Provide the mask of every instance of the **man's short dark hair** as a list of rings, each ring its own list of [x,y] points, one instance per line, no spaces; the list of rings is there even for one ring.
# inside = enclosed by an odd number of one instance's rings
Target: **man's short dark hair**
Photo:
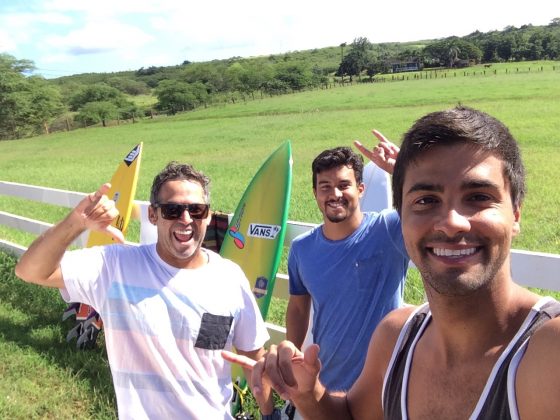
[[[160,190],[165,182],[179,180],[184,180],[200,184],[203,190],[205,202],[209,204],[210,194],[209,188],[210,184],[210,180],[202,172],[198,171],[188,164],[182,164],[175,161],[170,161],[160,173],[155,176],[151,189],[150,200],[151,205],[157,204]]]
[[[316,157],[312,163],[313,183],[313,189],[316,189],[317,185],[317,175],[321,172],[342,166],[346,166],[353,169],[358,186],[362,182],[363,166],[363,160],[362,156],[356,153],[350,147],[336,147],[338,148],[328,149],[322,152]]]
[[[462,106],[458,106],[452,109],[431,113],[418,120],[405,135],[396,162],[392,179],[393,203],[398,212],[402,212],[403,186],[407,168],[425,152],[435,147],[449,146],[459,144],[468,144],[475,148],[491,152],[503,162],[504,168],[504,177],[509,181],[511,197],[514,207],[521,206],[525,193],[525,172],[519,148],[517,143],[506,126],[495,118],[481,111]]]

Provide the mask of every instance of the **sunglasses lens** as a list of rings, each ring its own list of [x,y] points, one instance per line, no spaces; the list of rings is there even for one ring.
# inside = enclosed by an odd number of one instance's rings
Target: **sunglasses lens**
[[[204,204],[190,204],[188,205],[188,209],[190,216],[194,219],[201,219],[206,217],[208,212],[208,205]]]
[[[179,219],[183,214],[186,209],[192,219],[202,219],[208,216],[209,206],[208,204],[180,204],[168,203],[166,204],[160,204],[157,206],[161,208],[162,215],[164,219],[172,220]]]
[[[165,219],[169,219],[171,220],[180,218],[182,214],[186,207],[178,204],[163,204],[161,205],[160,205],[162,213],[162,215]]]

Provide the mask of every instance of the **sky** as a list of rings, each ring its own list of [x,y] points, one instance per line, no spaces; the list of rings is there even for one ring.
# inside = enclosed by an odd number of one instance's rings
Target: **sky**
[[[35,73],[50,78],[90,72],[113,72],[138,69],[142,67],[179,65],[185,61],[197,62],[234,57],[248,57],[335,46],[345,42],[349,45],[356,37],[365,37],[372,43],[413,41],[467,35],[477,30],[484,32],[503,29],[507,26],[548,25],[553,18],[560,17],[560,8],[554,0],[462,0],[458,1],[424,0],[395,0],[391,1],[357,0],[347,2],[339,0],[283,0],[274,2],[264,0],[0,0],[0,53],[7,53],[19,59],[33,60],[36,67]]]

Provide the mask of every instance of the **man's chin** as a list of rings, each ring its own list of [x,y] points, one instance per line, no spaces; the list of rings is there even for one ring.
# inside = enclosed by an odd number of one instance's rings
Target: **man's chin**
[[[327,215],[327,219],[332,223],[340,223],[346,220],[346,215],[339,215],[335,216],[331,215]]]

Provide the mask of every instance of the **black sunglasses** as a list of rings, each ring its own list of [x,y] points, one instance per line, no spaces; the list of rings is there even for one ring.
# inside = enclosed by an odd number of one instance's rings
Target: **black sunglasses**
[[[203,219],[207,217],[210,208],[209,204],[200,204],[196,203],[182,204],[168,203],[160,204],[162,203],[157,203],[152,206],[155,208],[161,208],[161,213],[163,218],[169,220],[175,220],[180,218],[183,214],[186,209],[188,211],[189,215],[192,219]]]

